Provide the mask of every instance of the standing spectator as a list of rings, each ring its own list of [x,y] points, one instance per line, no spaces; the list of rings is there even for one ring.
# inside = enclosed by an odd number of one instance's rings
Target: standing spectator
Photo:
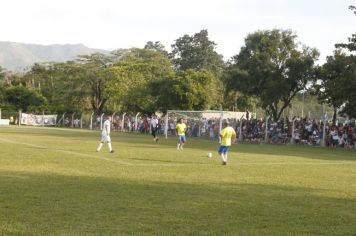
[[[338,132],[336,128],[333,128],[330,133],[331,137],[331,146],[333,147],[337,147],[339,144],[339,139]]]
[[[96,121],[96,128],[99,128],[100,130],[100,126],[101,120],[100,116],[97,116]]]
[[[144,132],[147,133],[149,129],[149,123],[148,118],[149,117],[145,116],[144,121]]]
[[[65,126],[69,127],[70,123],[69,119],[70,118],[66,117],[64,122]]]

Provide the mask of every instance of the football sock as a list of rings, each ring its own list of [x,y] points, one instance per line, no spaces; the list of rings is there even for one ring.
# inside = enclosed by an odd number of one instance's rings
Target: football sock
[[[180,143],[177,144],[177,149],[181,148],[180,147]]]
[[[224,156],[225,162],[227,162],[227,153],[225,153]]]
[[[112,151],[112,147],[111,143],[108,143],[109,151],[111,152]]]
[[[225,162],[225,160],[224,153],[222,153],[220,154],[223,162]]]
[[[97,149],[97,151],[100,151],[103,145],[104,144],[100,143]]]

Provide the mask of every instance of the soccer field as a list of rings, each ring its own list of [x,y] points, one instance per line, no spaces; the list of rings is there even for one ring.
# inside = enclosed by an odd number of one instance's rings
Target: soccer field
[[[109,153],[105,145],[100,153],[96,152],[100,131],[58,129],[54,128],[0,127],[0,235],[356,235],[356,150],[348,150],[292,146],[235,144],[230,150],[228,166],[222,166],[216,151],[218,143],[206,140],[189,139],[183,151],[177,151],[174,138],[165,139],[161,138],[158,143],[153,142],[151,136],[147,135],[120,133],[112,133],[114,153]],[[214,157],[207,159],[207,152],[212,152]]]

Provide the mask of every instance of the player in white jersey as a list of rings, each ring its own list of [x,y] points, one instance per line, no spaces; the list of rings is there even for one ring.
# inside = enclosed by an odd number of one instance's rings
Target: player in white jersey
[[[108,144],[109,152],[112,153],[115,151],[112,148],[110,135],[111,123],[111,116],[107,116],[107,118],[104,123],[103,125],[102,134],[101,140],[99,145],[97,149],[97,151],[98,153],[101,149],[104,143],[106,143]]]

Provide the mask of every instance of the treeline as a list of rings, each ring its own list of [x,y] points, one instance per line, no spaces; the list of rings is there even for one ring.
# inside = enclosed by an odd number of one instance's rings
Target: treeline
[[[273,29],[251,33],[245,39],[245,44],[238,53],[227,62],[223,62],[223,57],[216,52],[216,44],[209,39],[207,30],[203,30],[193,35],[185,35],[175,40],[169,53],[160,42],[149,42],[142,48],[121,49],[114,51],[108,56],[100,53],[79,56],[77,60],[60,63],[35,64],[24,74],[13,74],[0,69],[0,107],[15,110],[20,109],[27,112],[38,112],[44,110],[55,112],[77,112],[94,111],[95,113],[120,111],[143,112],[165,111],[169,109],[197,110],[212,109],[225,109],[252,110],[257,107],[261,108],[274,120],[278,120],[286,109],[290,108],[292,100],[303,91],[315,95],[320,103],[325,103],[333,108],[335,118],[338,112],[342,115],[356,118],[356,59],[353,54],[356,50],[356,36],[352,35],[348,43],[337,43],[334,55],[328,57],[326,63],[320,66],[316,65],[319,54],[317,49],[300,45],[293,31]]]

